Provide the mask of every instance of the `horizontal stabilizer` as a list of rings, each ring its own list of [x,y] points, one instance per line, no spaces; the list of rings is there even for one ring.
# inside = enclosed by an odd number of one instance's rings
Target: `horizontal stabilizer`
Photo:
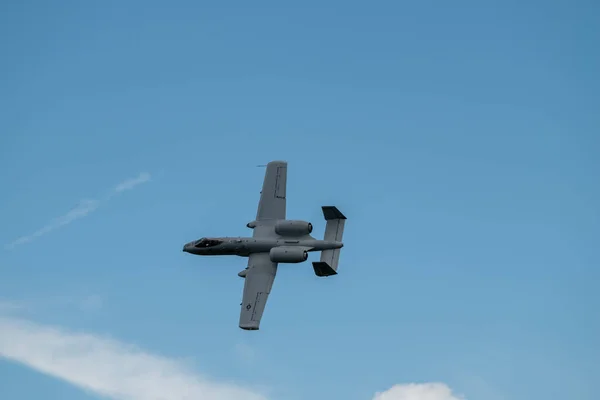
[[[335,275],[338,273],[326,262],[313,262],[312,264],[316,275],[320,277],[323,277]]]

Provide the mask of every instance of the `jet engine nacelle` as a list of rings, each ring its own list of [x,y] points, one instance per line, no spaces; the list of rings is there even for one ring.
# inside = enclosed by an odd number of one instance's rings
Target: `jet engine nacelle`
[[[298,263],[306,261],[308,257],[308,252],[304,249],[299,247],[285,246],[275,247],[270,250],[270,258],[272,262],[281,263]]]
[[[283,236],[303,236],[311,233],[313,229],[313,225],[309,222],[298,220],[284,220],[276,222],[274,229],[277,234]]]

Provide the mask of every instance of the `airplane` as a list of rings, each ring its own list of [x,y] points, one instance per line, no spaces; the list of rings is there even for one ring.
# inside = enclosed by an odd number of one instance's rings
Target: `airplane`
[[[335,206],[321,206],[326,225],[323,241],[310,236],[313,229],[312,223],[300,220],[287,220],[286,214],[287,161],[271,161],[267,165],[255,220],[245,225],[253,231],[252,237],[206,237],[187,243],[183,247],[183,251],[190,254],[202,256],[234,255],[248,258],[247,267],[237,275],[245,279],[238,327],[244,330],[259,330],[266,303],[269,295],[280,263],[301,263],[307,260],[308,252],[321,251],[320,261],[311,263],[317,277],[327,277],[337,274],[340,250],[344,245],[342,241],[346,218]]]

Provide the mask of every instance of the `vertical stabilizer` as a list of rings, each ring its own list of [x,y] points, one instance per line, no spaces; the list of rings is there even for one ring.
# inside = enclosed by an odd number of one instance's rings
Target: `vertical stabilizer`
[[[346,218],[335,206],[323,206],[322,208],[324,217],[326,221],[326,227],[324,237],[324,241],[329,241],[342,242],[342,241]],[[329,276],[337,274],[338,263],[341,249],[322,250],[321,255],[320,262],[313,262],[313,267],[316,275],[321,277],[324,276]]]

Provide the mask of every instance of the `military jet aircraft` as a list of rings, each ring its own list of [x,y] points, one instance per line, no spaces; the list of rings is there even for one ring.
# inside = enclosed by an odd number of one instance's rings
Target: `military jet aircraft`
[[[307,260],[308,252],[321,251],[320,261],[312,263],[315,274],[321,278],[337,274],[338,264],[346,217],[334,206],[323,206],[322,210],[326,224],[323,241],[310,236],[314,226],[308,221],[286,219],[287,161],[272,161],[267,165],[255,221],[247,223],[247,227],[253,229],[253,237],[206,237],[184,244],[183,251],[191,254],[204,256],[233,255],[248,257],[247,267],[237,275],[245,279],[240,313],[239,328],[246,330],[258,330],[269,294],[272,287],[279,263],[300,263]]]

